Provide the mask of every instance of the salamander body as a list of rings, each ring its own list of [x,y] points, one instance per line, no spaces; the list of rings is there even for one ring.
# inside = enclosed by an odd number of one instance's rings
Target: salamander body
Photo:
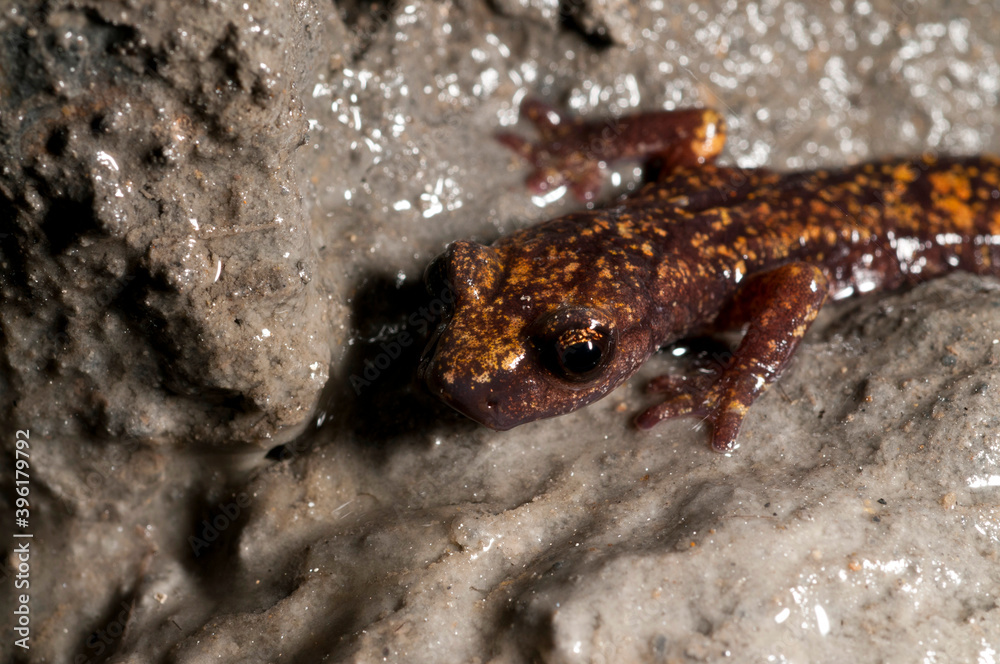
[[[564,414],[599,399],[630,377],[657,349],[681,339],[729,328],[748,327],[730,362],[691,380],[663,377],[650,384],[664,399],[636,419],[644,429],[668,417],[699,415],[713,424],[712,447],[723,452],[735,448],[739,428],[752,402],[778,377],[825,301],[907,285],[954,270],[1000,275],[1000,160],[992,157],[890,159],[844,169],[789,173],[719,167],[709,163],[722,146],[722,120],[711,111],[650,114],[615,125],[566,120],[540,104],[528,108],[543,138],[536,146],[508,136],[501,139],[536,165],[529,183],[536,190],[569,183],[581,199],[593,197],[596,165],[621,156],[647,155],[662,162],[662,177],[608,208],[578,212],[507,235],[488,247],[471,241],[455,241],[427,270],[433,288],[446,284],[454,294],[454,309],[425,353],[420,371],[432,391],[458,410],[489,427],[501,430],[537,419]],[[610,126],[612,138],[626,136],[628,147],[607,141],[594,150],[595,136],[605,136]],[[636,138],[652,133],[661,139],[636,148]]]

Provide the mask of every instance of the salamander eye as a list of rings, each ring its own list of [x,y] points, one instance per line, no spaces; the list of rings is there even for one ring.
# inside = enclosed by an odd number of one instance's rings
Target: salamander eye
[[[555,348],[556,358],[561,369],[567,377],[584,377],[600,366],[604,355],[607,350],[607,335],[600,331],[590,329],[568,330],[556,340]]]
[[[613,329],[601,314],[592,310],[575,308],[557,311],[536,323],[536,331],[533,335],[534,344],[540,355],[542,362],[551,373],[569,382],[585,382],[598,375],[611,360],[615,347]]]

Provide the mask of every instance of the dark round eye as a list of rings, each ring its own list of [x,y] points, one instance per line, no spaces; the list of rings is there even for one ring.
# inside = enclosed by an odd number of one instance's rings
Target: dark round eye
[[[542,319],[536,326],[534,342],[547,369],[556,376],[571,382],[585,382],[600,374],[601,370],[610,362],[614,349],[614,335],[611,327],[601,313],[590,310],[573,308],[556,312]]]
[[[605,335],[598,330],[584,329],[566,331],[556,340],[555,351],[558,363],[565,374],[572,376],[581,376],[587,374],[600,366],[607,345]]]

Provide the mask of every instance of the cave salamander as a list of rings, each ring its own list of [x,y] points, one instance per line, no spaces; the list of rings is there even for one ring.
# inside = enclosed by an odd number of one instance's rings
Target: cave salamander
[[[691,378],[664,376],[649,383],[661,400],[635,419],[641,429],[670,418],[692,414],[712,424],[711,447],[731,452],[749,407],[783,371],[824,302],[915,283],[956,269],[983,275],[1000,275],[1000,159],[988,156],[949,158],[928,155],[907,159],[887,159],[841,169],[785,173],[713,165],[725,139],[722,117],[708,109],[638,114],[604,122],[566,117],[540,102],[528,102],[522,109],[541,135],[534,144],[509,133],[497,138],[534,165],[527,184],[535,192],[565,185],[581,200],[593,200],[606,164],[622,158],[644,158],[660,174],[638,191],[605,208],[580,211],[506,235],[489,246],[466,240],[454,242],[427,268],[431,288],[451,288],[454,307],[425,352],[419,371],[433,393],[470,418],[497,430],[569,412],[601,398],[630,377],[658,349],[682,339],[746,327],[730,361],[705,367]]]

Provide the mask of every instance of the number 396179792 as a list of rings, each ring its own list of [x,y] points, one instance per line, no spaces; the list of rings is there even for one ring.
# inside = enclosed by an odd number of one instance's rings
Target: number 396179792
[[[28,452],[30,434],[29,430],[17,430],[15,437],[15,490],[18,497],[15,502],[15,522],[23,528],[27,528],[27,521],[29,514],[29,506],[28,497],[30,492],[29,481],[29,460],[30,456]]]

